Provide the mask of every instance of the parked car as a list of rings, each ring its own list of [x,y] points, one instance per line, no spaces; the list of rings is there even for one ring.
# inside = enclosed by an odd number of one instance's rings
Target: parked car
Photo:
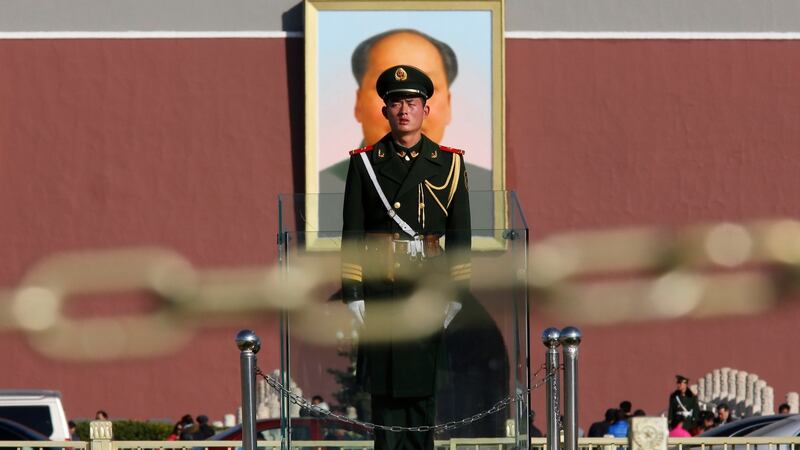
[[[48,437],[19,423],[6,419],[0,418],[0,441],[44,441],[49,441]],[[21,450],[33,450],[35,447],[4,447],[2,442],[0,442],[0,449],[4,450],[8,449]],[[61,449],[54,448],[46,450],[59,450]]]
[[[55,441],[66,441],[70,439],[68,424],[61,400],[61,392],[49,390],[0,390],[0,417],[21,424],[42,434]]]
[[[371,431],[361,426],[339,421],[329,418],[321,418],[304,417],[291,419],[291,441],[332,440],[374,440],[373,435]],[[257,440],[281,440],[281,430],[280,419],[259,419],[256,426]],[[214,435],[207,440],[233,441],[242,440],[242,425],[237,425]],[[207,450],[226,450],[228,447],[217,447],[209,446]]]
[[[711,429],[699,435],[700,438],[734,437],[739,438],[762,437],[773,437],[778,438],[791,437],[800,435],[800,415],[793,414],[755,416],[732,422],[728,424]],[[791,445],[761,444],[715,444],[702,446],[704,450],[790,450]],[[701,446],[684,446],[684,450],[700,450]]]
[[[791,414],[781,420],[774,422],[748,434],[747,437],[769,437],[784,438],[800,436],[800,415],[796,414]],[[795,446],[788,444],[775,445],[760,444],[749,448],[752,450],[789,450]]]
[[[790,416],[785,414],[782,415],[752,416],[724,424],[710,429],[700,434],[698,437],[734,437],[745,436],[765,426]]]

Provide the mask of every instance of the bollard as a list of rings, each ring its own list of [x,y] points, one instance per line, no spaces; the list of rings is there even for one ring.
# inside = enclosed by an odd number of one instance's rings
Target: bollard
[[[559,338],[562,348],[564,363],[564,384],[565,450],[578,450],[578,426],[577,421],[578,413],[577,390],[577,370],[578,348],[581,341],[581,333],[576,327],[567,327],[561,330]]]
[[[729,374],[731,369],[727,367],[720,368],[721,375],[720,382],[721,383],[720,396],[717,403],[726,403],[730,393],[729,378]]]
[[[250,330],[241,330],[236,336],[236,344],[240,351],[241,386],[242,402],[242,434],[243,450],[256,450],[255,380],[256,366],[256,354],[260,349],[260,340],[254,332]]]
[[[773,387],[765,386],[762,395],[763,406],[762,409],[762,415],[775,415],[774,404],[774,391]]]
[[[100,421],[96,420],[90,422],[90,438],[87,449],[92,450],[113,450],[113,427],[111,421]]]
[[[736,417],[746,417],[745,410],[746,388],[746,378],[748,374],[746,371],[739,371],[737,375],[737,379],[736,381],[737,385],[736,390],[737,394],[736,401]]]
[[[667,418],[663,417],[632,417],[631,421],[629,435],[629,450],[667,450],[668,438]]]
[[[547,348],[545,355],[547,380],[546,387],[546,400],[547,422],[546,435],[547,439],[546,450],[559,450],[559,443],[558,408],[560,400],[558,391],[560,374],[559,365],[559,356],[558,351],[560,331],[555,328],[547,328],[542,335],[542,342]]]
[[[800,406],[800,395],[796,392],[790,392],[786,394],[786,402],[790,407],[790,413],[795,414],[799,412]]]
[[[715,369],[711,372],[712,374],[712,393],[710,401],[714,403],[718,403],[721,396],[721,372],[719,369]]]
[[[739,371],[735,369],[731,369],[729,373],[729,378],[728,382],[729,390],[729,395],[726,401],[731,409],[732,414],[735,409],[735,404],[737,396],[737,379]]]

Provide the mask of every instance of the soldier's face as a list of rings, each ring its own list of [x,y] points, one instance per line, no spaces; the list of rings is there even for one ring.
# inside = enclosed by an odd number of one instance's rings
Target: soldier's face
[[[356,94],[355,117],[361,125],[365,144],[374,144],[390,131],[390,125],[382,113],[383,101],[374,90],[378,76],[389,67],[401,64],[411,65],[420,69],[430,77],[434,86],[434,94],[427,102],[430,113],[422,124],[422,132],[436,142],[441,142],[445,129],[451,119],[450,96],[446,74],[441,56],[435,46],[420,36],[410,33],[401,32],[387,37],[377,42],[371,50],[367,69]]]
[[[428,116],[430,108],[420,97],[412,97],[410,98],[396,98],[388,100],[382,110],[383,115],[388,121],[391,131],[400,135],[418,133],[423,127],[424,121]]]

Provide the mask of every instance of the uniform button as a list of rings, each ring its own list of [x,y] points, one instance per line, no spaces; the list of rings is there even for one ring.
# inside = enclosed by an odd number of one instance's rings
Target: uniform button
[[[401,203],[399,202],[395,202],[394,205],[393,205],[395,209],[399,209],[401,207]]]
[[[395,239],[399,239],[400,237],[399,233],[394,233],[393,238]]]
[[[396,262],[394,265],[395,268],[398,269],[399,269],[401,265],[400,264],[399,262]]]

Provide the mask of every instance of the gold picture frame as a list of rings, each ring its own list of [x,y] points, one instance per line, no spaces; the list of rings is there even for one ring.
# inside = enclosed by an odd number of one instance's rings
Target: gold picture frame
[[[465,149],[469,184],[475,198],[488,198],[479,207],[473,206],[473,228],[487,230],[473,236],[473,248],[477,250],[497,250],[505,248],[501,234],[507,223],[507,196],[489,192],[477,194],[477,191],[505,191],[505,85],[504,0],[445,0],[423,1],[399,0],[305,0],[305,219],[306,245],[308,249],[335,250],[339,248],[339,240],[324,235],[334,235],[341,220],[341,209],[336,210],[336,202],[317,194],[343,192],[348,151],[370,143],[379,132],[376,125],[362,113],[362,93],[373,88],[359,70],[373,63],[374,55],[366,55],[372,44],[396,33],[413,32],[433,43],[440,55],[443,90],[437,87],[442,103],[438,108],[431,97],[431,112],[447,119],[437,130],[432,124],[430,133],[445,136],[439,144]]]

